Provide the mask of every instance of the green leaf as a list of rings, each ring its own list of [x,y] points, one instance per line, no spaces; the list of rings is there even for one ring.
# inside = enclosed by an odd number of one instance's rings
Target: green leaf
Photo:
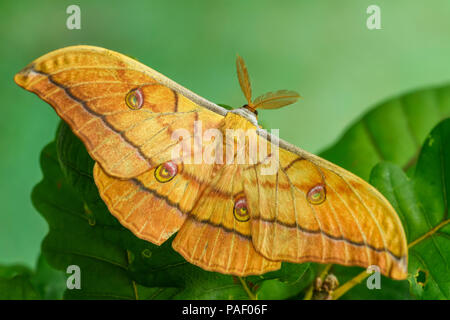
[[[31,271],[28,267],[18,264],[14,264],[16,265],[0,265],[0,278],[4,278],[9,279],[14,277],[18,275],[23,275],[23,274],[27,275],[31,275],[32,273],[32,269]]]
[[[65,279],[62,278],[62,274],[49,266],[41,254],[38,260],[35,272],[31,270],[27,267],[20,265],[0,266],[0,299],[61,299],[63,290],[65,287]]]
[[[220,106],[228,110],[233,110],[234,108],[228,105],[224,104],[217,104]]]
[[[249,299],[248,295],[243,289],[241,283],[237,277],[211,272],[205,271],[200,268],[190,264],[171,248],[171,242],[170,240],[159,247],[155,246],[153,250],[149,250],[144,254],[137,256],[132,266],[135,278],[140,282],[150,286],[180,286],[184,289],[174,297],[177,299]],[[312,279],[305,277],[305,274],[309,267],[309,263],[301,264],[295,264],[285,263],[281,269],[258,276],[250,276],[245,279],[250,290],[259,297],[266,295],[265,282],[270,281],[274,282],[282,287],[288,285],[289,293],[286,292],[275,297],[272,299],[284,299],[290,297],[299,293]]]
[[[313,281],[314,273],[310,267],[310,263],[299,264],[283,263],[283,267],[279,270],[266,274],[264,278],[269,280],[259,282],[255,279],[254,282],[260,288],[256,290],[256,298],[263,300],[286,299],[292,298],[297,296]]]
[[[396,209],[403,223],[409,244],[409,279],[411,292],[415,297],[423,299],[450,299],[450,222],[449,217],[450,183],[450,119],[446,119],[436,126],[426,140],[420,153],[414,174],[410,179],[396,164],[382,163],[374,168],[371,177],[371,183],[381,191]]]
[[[381,276],[380,284],[382,288],[378,289],[375,288],[371,289],[367,286],[367,279],[364,280],[359,284],[354,287],[341,297],[340,299],[347,300],[408,300],[412,298],[409,291],[409,284],[407,280],[400,281]],[[349,267],[337,265],[333,265],[331,271],[339,280],[340,284],[343,284],[357,276],[364,269],[357,267]]]
[[[48,222],[50,230],[42,245],[43,254],[49,263],[57,269],[66,271],[69,265],[78,265],[81,270],[81,289],[66,290],[64,297],[68,299],[137,299],[166,298],[174,293],[172,288],[146,288],[135,283],[128,275],[129,255],[127,250],[105,239],[103,234],[105,229],[113,228],[106,224],[97,223],[97,216],[90,210],[88,205],[67,181],[60,168],[56,153],[55,143],[51,143],[42,151],[41,164],[45,179],[34,188],[32,198],[35,206]],[[93,206],[97,205],[101,207],[101,203],[97,204],[93,202]]]
[[[247,295],[239,281],[231,276],[205,271],[200,268],[190,264],[180,255],[171,248],[171,239],[159,247],[148,243],[147,248],[134,255],[130,269],[133,274],[133,278],[137,281],[147,286],[168,286],[180,288],[180,290],[173,298],[178,299],[249,299]]]
[[[13,265],[9,266],[0,266],[0,300],[34,300],[42,298],[39,293],[33,285],[31,280],[33,273],[30,269],[24,266],[20,265]]]
[[[388,161],[407,169],[414,164],[421,145],[432,128],[441,120],[450,116],[450,85],[444,87],[425,89],[391,99],[376,106],[348,129],[336,143],[320,154],[320,156],[345,168],[363,178],[368,180],[372,168],[380,161]]]
[[[36,270],[31,278],[32,283],[43,299],[50,300],[58,300],[62,299],[64,291],[66,287],[66,277],[64,273],[51,267],[47,262],[44,256],[41,254],[39,257],[36,268]]]
[[[63,122],[58,129],[56,142],[47,146],[42,153],[41,162],[44,178],[33,191],[33,201],[36,207],[48,222],[50,230],[42,245],[43,254],[52,266],[65,271],[69,265],[78,265],[81,270],[81,289],[66,290],[64,298],[69,299],[139,299],[167,298],[184,299],[248,299],[249,295],[238,278],[228,275],[205,271],[188,263],[176,252],[171,248],[171,239],[162,245],[157,246],[136,237],[121,225],[109,212],[99,195],[92,177],[93,160],[89,156],[81,142]],[[303,279],[309,280],[304,275],[310,264],[284,264],[281,270],[256,277],[249,277],[244,281],[253,294],[265,294],[265,281],[271,281],[285,286],[293,283],[289,293],[281,292],[279,299],[298,294],[304,286]]]
[[[34,300],[41,299],[39,293],[34,287],[31,282],[30,276],[26,274],[18,274],[11,278],[0,278],[0,300]]]

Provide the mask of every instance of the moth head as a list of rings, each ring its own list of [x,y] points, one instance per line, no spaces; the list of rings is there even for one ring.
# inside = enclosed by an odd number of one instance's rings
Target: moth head
[[[238,78],[240,86],[248,103],[241,107],[249,110],[257,116],[257,108],[262,109],[277,109],[296,102],[301,96],[297,92],[290,90],[280,90],[273,92],[269,92],[259,96],[252,101],[252,90],[247,68],[245,62],[241,56],[237,55],[236,64]]]

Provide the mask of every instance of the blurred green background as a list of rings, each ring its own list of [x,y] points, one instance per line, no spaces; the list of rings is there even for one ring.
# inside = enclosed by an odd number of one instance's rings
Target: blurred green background
[[[0,120],[0,195],[1,199],[0,222],[0,263],[24,263],[33,267],[40,250],[40,243],[47,231],[47,225],[32,206],[30,196],[31,189],[41,178],[38,153],[53,138],[58,119],[55,113],[46,103],[15,85],[13,81],[14,74],[34,59],[52,50],[69,45],[87,44],[105,47],[134,57],[209,100],[238,107],[245,103],[235,75],[235,58],[237,52],[246,59],[256,96],[267,91],[282,89],[297,90],[304,98],[301,102],[284,109],[260,112],[260,119],[267,127],[280,128],[281,137],[311,152],[317,152],[336,140],[345,128],[374,104],[392,96],[421,87],[450,81],[450,0],[404,0],[368,1],[364,0],[278,1],[253,0],[189,1],[92,1],[22,1],[1,1],[0,6],[0,76],[0,94],[2,101]],[[382,30],[368,30],[366,26],[366,8],[374,3],[381,7]],[[66,25],[66,7],[74,3],[81,7],[81,30],[67,30]]]

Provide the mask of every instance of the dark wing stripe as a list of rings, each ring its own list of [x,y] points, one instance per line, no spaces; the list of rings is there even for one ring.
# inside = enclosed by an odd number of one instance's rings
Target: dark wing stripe
[[[155,164],[152,163],[150,159],[145,156],[140,148],[134,145],[131,141],[126,138],[125,134],[119,132],[106,120],[104,115],[98,113],[88,107],[86,103],[82,100],[76,97],[63,85],[53,80],[51,76],[43,72],[35,70],[33,67],[32,71],[47,77],[49,82],[58,87],[64,91],[66,95],[76,102],[80,104],[85,111],[89,113],[93,116],[99,118],[104,124],[108,128],[112,131],[119,135],[123,140],[125,142],[129,145],[135,148],[139,155],[143,160],[147,162],[150,167],[154,167]]]
[[[359,242],[348,239],[343,236],[336,237],[321,230],[313,230],[307,229],[295,224],[290,224],[281,222],[274,219],[265,219],[258,216],[252,216],[251,219],[269,223],[274,223],[287,228],[296,228],[300,231],[304,233],[313,234],[323,234],[323,236],[335,241],[343,241],[351,245],[358,246],[364,246],[368,248],[377,252],[384,252],[385,250],[384,248],[378,248],[363,242]],[[200,223],[205,223],[210,225],[214,227],[220,228],[228,232],[233,232],[242,237],[247,239],[251,239],[251,236],[246,235],[240,233],[233,229],[230,229],[220,224],[216,224],[206,219],[201,219],[189,213],[184,211],[180,208],[178,204],[171,201],[165,196],[159,194],[153,190],[146,187],[137,179],[130,179],[137,185],[142,189],[150,193],[156,197],[165,201],[169,205],[176,208],[181,212],[189,215],[193,219]],[[386,250],[392,257],[397,260],[400,260],[404,257],[395,255],[392,251]],[[202,197],[200,195],[198,198]]]
[[[171,114],[179,115],[180,117],[186,113],[196,112],[195,110],[181,113],[176,111],[178,108],[179,94],[171,88],[175,98],[175,112],[161,113],[154,113],[156,116],[144,119],[134,124],[125,130],[117,130],[106,118],[112,114],[101,114],[91,109],[85,101],[77,97],[71,93],[70,88],[78,85],[87,84],[88,82],[85,82],[71,86],[66,86],[54,80],[51,75],[41,71],[35,70],[33,66],[31,70],[46,77],[48,81],[58,88],[64,91],[66,95],[76,102],[73,106],[79,105],[87,112],[93,116],[93,119],[100,119],[107,128],[120,136],[123,141],[134,148],[142,159],[147,162],[150,168],[158,165],[152,161],[152,158],[160,153],[153,154],[151,157],[144,155],[142,148],[145,145],[138,146],[126,137],[126,133],[130,130],[146,121],[156,118]],[[113,166],[114,168],[118,166],[126,159],[134,153],[129,153],[116,163]],[[100,147],[110,139],[105,139],[102,143],[92,150],[93,153]],[[119,81],[108,81],[104,83],[124,83]],[[149,83],[143,85],[156,85],[159,83]],[[76,129],[77,132],[81,131],[83,127]],[[93,84],[98,82],[89,82]],[[42,98],[48,97],[46,96]]]

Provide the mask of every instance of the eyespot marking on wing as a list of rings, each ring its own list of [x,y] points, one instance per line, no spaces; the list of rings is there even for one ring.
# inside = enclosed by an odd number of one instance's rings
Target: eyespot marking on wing
[[[136,110],[140,109],[143,106],[144,102],[144,96],[143,91],[139,88],[137,88],[130,91],[129,91],[125,98],[126,105],[131,109]]]

